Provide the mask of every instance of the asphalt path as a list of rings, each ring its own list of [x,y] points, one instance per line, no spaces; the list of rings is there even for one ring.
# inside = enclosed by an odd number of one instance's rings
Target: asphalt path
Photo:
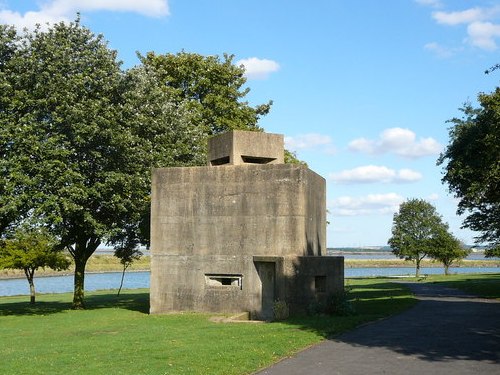
[[[500,301],[480,298],[455,289],[447,288],[433,284],[404,283],[412,290],[419,302],[407,311],[389,318],[365,325],[342,335],[314,346],[257,373],[261,375],[313,375],[408,374],[451,374],[456,375],[475,374],[500,375]]]

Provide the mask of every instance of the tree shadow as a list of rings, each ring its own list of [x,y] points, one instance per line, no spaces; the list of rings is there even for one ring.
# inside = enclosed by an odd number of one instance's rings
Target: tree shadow
[[[433,281],[432,284],[442,285],[466,291],[470,293],[478,293],[480,292],[483,297],[488,298],[500,298],[500,272],[495,274],[489,274],[487,278],[482,277],[480,278],[475,277],[472,275],[467,278],[462,278],[458,280],[449,280]]]
[[[397,314],[413,306],[416,302],[415,298],[408,296],[408,292],[405,287],[383,279],[375,283],[364,285],[357,285],[347,294],[348,302],[354,307],[354,313],[350,315],[308,315],[304,314],[290,317],[286,322],[295,326],[296,329],[309,331],[328,339],[335,337],[342,333],[353,329],[365,323],[378,320],[388,316],[388,311],[392,314]]]
[[[382,348],[397,353],[427,361],[469,360],[499,362],[500,348],[500,321],[498,317],[500,313],[500,303],[486,301],[479,299],[459,298],[455,296],[450,299],[445,298],[441,292],[422,300],[414,307],[404,312],[373,324],[369,324],[351,332],[339,336],[335,340],[348,344],[353,347]]]
[[[143,291],[125,290],[118,297],[115,291],[86,292],[85,301],[86,310],[93,310],[109,308],[116,308],[129,310],[147,314],[149,313],[149,291]],[[17,315],[23,315],[27,316],[34,315],[48,315],[63,312],[61,311],[71,310],[71,296],[68,294],[61,294],[61,299],[44,300],[44,295],[38,295],[36,304],[30,304],[29,301],[19,301],[16,296],[15,302],[8,302],[10,298],[6,298],[4,303],[0,298],[0,316]]]
[[[432,283],[404,282],[381,281],[371,284],[354,286],[351,298],[358,314],[351,316],[340,316],[292,317],[286,321],[298,329],[314,332],[332,341],[347,345],[354,351],[358,348],[382,350],[389,358],[398,358],[402,355],[429,362],[444,362],[452,360],[461,360],[484,361],[488,363],[500,363],[500,301],[481,298],[470,293]],[[417,298],[405,297],[407,293],[402,286],[410,289]],[[387,304],[393,304],[391,310],[393,315],[380,319],[387,315]],[[357,352],[361,357],[363,352]]]

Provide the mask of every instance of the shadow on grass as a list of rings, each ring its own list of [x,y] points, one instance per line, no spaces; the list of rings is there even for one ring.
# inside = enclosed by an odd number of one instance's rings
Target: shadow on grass
[[[297,329],[313,332],[320,335],[325,338],[331,338],[354,328],[365,323],[400,313],[415,305],[417,300],[409,293],[407,286],[390,282],[385,279],[367,282],[367,279],[360,278],[361,282],[353,286],[348,286],[351,290],[349,293],[348,298],[354,309],[354,314],[343,316],[333,316],[323,315],[303,316],[291,317],[285,322],[292,325]]]
[[[488,364],[499,363],[500,359],[500,301],[478,298],[475,294],[487,297],[497,295],[500,285],[500,274],[473,276],[453,280],[419,282],[415,281],[385,282],[381,280],[365,286],[362,281],[353,287],[352,296],[357,315],[344,317],[307,317],[290,319],[287,323],[294,324],[298,328],[317,332],[330,339],[350,346],[354,356],[363,356],[366,352],[362,349],[382,349],[391,352],[390,356],[395,357],[402,355],[428,362],[443,362],[459,360],[475,361]],[[400,286],[409,287],[420,301],[407,297],[407,291]],[[393,315],[386,319],[379,319],[387,315]],[[376,320],[374,324],[362,324]],[[461,292],[455,288],[461,288],[465,293]]]
[[[443,277],[438,280],[433,280],[429,282],[431,283],[458,289],[481,296],[485,298],[493,298],[500,299],[500,273],[496,274],[484,275],[482,276],[472,275],[456,280],[451,280]]]
[[[63,312],[61,311],[71,310],[71,305],[72,295],[64,293],[59,295],[55,294],[46,296],[42,295],[37,295],[37,302],[31,305],[28,300],[23,300],[27,297],[5,297],[0,300],[0,316],[17,315],[48,315]],[[117,296],[115,291],[86,292],[85,301],[86,310],[90,310],[110,308],[116,308],[129,310],[147,314],[149,313],[149,291],[135,291],[131,290],[127,291],[123,291],[121,295]]]
[[[354,348],[383,348],[395,353],[430,362],[444,362],[452,360],[469,360],[492,363],[497,363],[500,359],[500,321],[497,317],[500,313],[500,302],[493,300],[489,301],[460,291],[432,283],[412,283],[411,288],[421,301],[413,308],[403,313],[377,323],[368,325],[340,337],[339,341],[349,344]]]

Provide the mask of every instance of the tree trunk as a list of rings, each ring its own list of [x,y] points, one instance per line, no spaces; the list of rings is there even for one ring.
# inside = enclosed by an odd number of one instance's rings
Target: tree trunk
[[[446,276],[449,275],[449,266],[448,264],[444,264],[444,272]]]
[[[84,285],[85,273],[86,259],[79,258],[75,258],[74,288],[74,292],[72,308],[75,309],[85,309],[84,298]]]
[[[26,269],[24,269],[24,271],[28,281],[30,289],[30,304],[35,304],[36,298],[36,294],[35,287],[33,279],[34,279],[34,270]]]
[[[128,265],[124,265],[123,268],[121,279],[121,281],[119,289],[117,293],[117,296],[119,296],[123,285],[125,273],[127,268],[128,268]]]
[[[418,278],[420,274],[420,259],[417,258],[416,263],[416,268],[415,277]]]
[[[101,241],[97,238],[85,238],[76,243],[74,250],[70,252],[73,257],[75,263],[74,284],[74,292],[72,309],[85,309],[84,296],[85,269],[88,258],[95,252]]]

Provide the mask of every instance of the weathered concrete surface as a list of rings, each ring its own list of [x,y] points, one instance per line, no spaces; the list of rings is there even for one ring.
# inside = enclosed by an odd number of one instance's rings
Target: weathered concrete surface
[[[247,163],[254,164],[284,164],[284,137],[280,134],[276,134],[247,131],[238,131],[234,130],[209,139],[208,144],[208,165],[243,165]]]
[[[277,375],[312,374],[316,375],[403,374],[452,374],[457,375],[476,374],[500,374],[500,302],[478,298],[453,289],[433,285],[412,283],[408,284],[420,301],[415,307],[394,317],[366,325],[332,340],[328,340],[258,373],[262,375]]]
[[[291,312],[306,308],[308,304],[342,290],[344,277],[343,258],[326,256],[326,180],[303,165],[283,164],[283,135],[255,132],[234,131],[212,138],[209,142],[209,165],[205,167],[161,168],[154,170],[152,180],[150,313],[187,310],[225,312],[249,311],[253,319],[273,319],[273,304],[278,300],[289,303]]]

